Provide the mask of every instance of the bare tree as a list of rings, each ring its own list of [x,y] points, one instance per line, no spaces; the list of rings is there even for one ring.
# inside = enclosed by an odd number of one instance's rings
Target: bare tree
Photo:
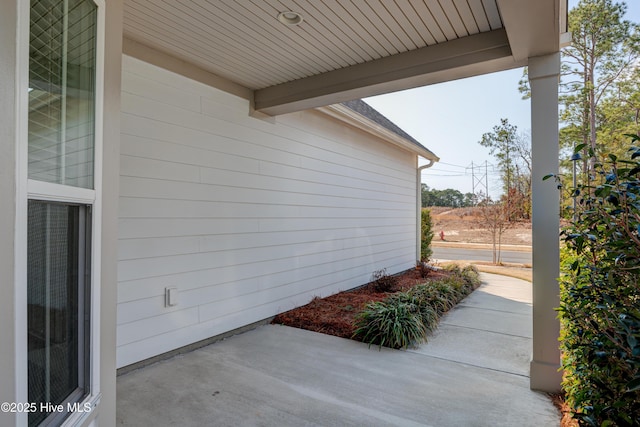
[[[489,198],[478,205],[479,209],[478,225],[489,232],[492,240],[493,258],[493,263],[497,265],[501,263],[501,241],[503,233],[510,227],[508,206],[504,201],[500,202],[492,202]]]

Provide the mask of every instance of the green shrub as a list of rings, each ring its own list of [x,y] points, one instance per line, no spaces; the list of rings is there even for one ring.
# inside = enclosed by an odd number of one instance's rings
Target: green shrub
[[[385,346],[398,349],[417,345],[425,339],[427,331],[418,308],[414,303],[404,301],[400,298],[389,298],[385,301],[368,303],[363,310],[356,317],[356,330],[353,336],[360,336],[370,347],[373,343],[380,347]]]
[[[449,292],[443,293],[436,287],[431,284],[417,285],[409,290],[408,294],[412,296],[421,303],[431,308],[439,316],[451,309],[458,301],[457,295],[453,295],[453,288],[449,287]]]
[[[426,286],[428,285],[420,285],[413,288],[408,292],[401,292],[394,295],[389,298],[388,301],[397,301],[400,303],[410,304],[410,307],[415,307],[416,312],[418,313],[422,322],[425,327],[425,336],[420,340],[422,341],[427,342],[426,334],[433,332],[437,327],[439,316],[440,314],[432,303],[421,295],[411,292],[418,287]]]
[[[421,248],[420,261],[424,262],[428,262],[432,254],[431,243],[434,235],[432,221],[429,210],[423,208],[421,211]]]
[[[584,184],[573,190],[580,207],[572,223],[561,232],[566,246],[562,251],[562,270],[559,315],[562,327],[561,337],[562,365],[565,373],[563,385],[569,403],[580,425],[601,426],[640,426],[640,181],[637,177],[640,172],[640,148],[631,147],[629,160],[619,160],[613,155],[606,157],[606,161],[599,161],[594,157],[597,184]],[[634,135],[633,143],[640,139]]]
[[[456,264],[451,264],[444,267],[447,271],[453,272],[453,275],[444,280],[456,289],[458,290],[461,295],[461,299],[468,295],[474,290],[479,287],[481,283],[478,270],[474,265],[468,265],[462,268]]]
[[[465,281],[468,285],[472,286],[473,290],[477,289],[481,283],[479,272],[476,266],[472,265],[468,265],[462,268],[461,273]]]
[[[356,315],[354,336],[371,345],[385,346],[393,348],[406,348],[427,341],[427,335],[435,330],[440,316],[451,308],[479,285],[477,270],[457,267],[453,274],[448,277],[415,286],[406,292],[401,292],[391,295],[381,302],[374,302],[367,304],[363,310]]]

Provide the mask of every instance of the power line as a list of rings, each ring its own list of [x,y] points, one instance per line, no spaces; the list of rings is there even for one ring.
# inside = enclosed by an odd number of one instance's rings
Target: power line
[[[440,161],[436,162],[439,164],[450,166],[462,168],[466,169],[467,167],[460,165],[453,164]]]
[[[433,174],[429,173],[428,176],[435,177],[459,177],[466,176],[466,174]]]
[[[461,173],[461,171],[455,170],[451,170],[435,168],[435,167],[433,168],[429,168],[428,171],[433,171],[448,172],[457,173]],[[466,174],[466,171],[465,172]]]

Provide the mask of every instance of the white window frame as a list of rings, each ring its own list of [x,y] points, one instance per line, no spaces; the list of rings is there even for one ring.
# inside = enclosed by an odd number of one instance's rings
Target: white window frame
[[[28,403],[27,287],[27,201],[31,199],[91,205],[92,211],[90,310],[89,358],[90,362],[89,394],[79,404],[90,404],[93,411],[73,413],[65,419],[62,425],[67,426],[81,425],[92,417],[100,402],[101,392],[100,367],[100,317],[102,201],[103,127],[105,34],[105,0],[92,0],[97,7],[95,101],[94,158],[94,189],[89,189],[67,186],[28,179],[28,114],[30,11],[30,1],[18,1],[18,19],[16,41],[16,46],[18,85],[16,92],[17,123],[16,150],[16,198],[15,267],[15,354],[16,358],[15,381],[16,387],[15,392],[16,402]],[[28,413],[17,413],[16,418],[17,426],[28,426]]]

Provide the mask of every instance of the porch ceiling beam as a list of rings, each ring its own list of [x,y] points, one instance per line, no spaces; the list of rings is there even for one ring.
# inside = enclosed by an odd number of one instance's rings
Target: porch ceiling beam
[[[348,67],[258,90],[254,94],[254,109],[269,115],[277,115],[342,102],[349,100],[400,90],[517,67],[526,64],[526,58],[522,62],[514,61],[506,32],[502,29],[454,40]]]
[[[123,41],[122,52],[127,55],[186,77],[246,99],[251,99],[253,94],[252,90],[222,77],[186,61],[179,59],[170,53],[164,52],[129,38],[124,37]]]

